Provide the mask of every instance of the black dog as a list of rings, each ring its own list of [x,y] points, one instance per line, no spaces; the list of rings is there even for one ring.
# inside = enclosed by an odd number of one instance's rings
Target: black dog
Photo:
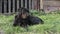
[[[32,16],[29,11],[28,9],[21,7],[23,8],[19,8],[18,10],[18,14],[15,16],[15,20],[13,26],[18,26],[25,27],[37,24],[41,23],[42,24],[45,22],[41,19],[37,17]]]

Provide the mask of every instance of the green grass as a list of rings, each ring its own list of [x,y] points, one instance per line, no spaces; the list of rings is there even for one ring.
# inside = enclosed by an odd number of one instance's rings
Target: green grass
[[[0,31],[1,31],[6,34],[60,34],[60,14],[48,14],[39,16],[38,17],[42,19],[43,19],[44,23],[45,24],[41,24],[30,26],[28,28],[28,32],[27,30],[23,28],[18,26],[19,27],[13,27],[14,15],[9,16],[1,15],[0,16]]]

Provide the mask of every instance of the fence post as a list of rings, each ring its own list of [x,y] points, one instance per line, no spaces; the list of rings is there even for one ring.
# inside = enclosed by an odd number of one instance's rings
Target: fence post
[[[32,0],[31,1],[31,6],[30,4],[32,10]]]
[[[34,11],[34,0],[32,0],[32,8]]]
[[[31,0],[29,0],[29,8],[31,11]]]
[[[21,7],[23,7],[23,0],[21,0]]]
[[[45,15],[45,12],[43,8],[43,0],[40,0],[40,13]]]
[[[9,14],[11,14],[11,0],[8,0],[8,2],[9,8],[8,6],[9,10]]]
[[[0,13],[2,13],[2,0],[0,0]]]
[[[13,0],[13,13],[15,13],[15,0]]]
[[[43,9],[43,0],[40,0],[40,9]]]

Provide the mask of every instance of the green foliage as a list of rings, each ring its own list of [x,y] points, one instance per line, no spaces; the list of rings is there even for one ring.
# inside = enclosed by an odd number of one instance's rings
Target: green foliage
[[[60,14],[60,10],[55,10],[57,11],[51,11],[50,14]]]
[[[18,26],[19,27],[13,27],[14,15],[9,16],[1,15],[0,16],[0,32],[2,29],[4,33],[7,34],[60,34],[60,14],[48,14],[39,16],[38,17],[42,19],[43,19],[44,23],[45,24],[41,24],[30,26],[28,28],[28,32],[27,30],[23,28]]]
[[[43,11],[31,10],[30,12],[31,14],[40,16],[41,15],[45,15],[44,11]]]

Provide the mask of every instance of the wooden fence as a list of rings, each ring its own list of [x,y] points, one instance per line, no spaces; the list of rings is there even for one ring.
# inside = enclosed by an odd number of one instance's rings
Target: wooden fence
[[[0,13],[10,13],[8,14],[15,13],[16,12],[18,8],[23,7],[28,8],[30,10],[40,10],[40,0],[0,0]]]

